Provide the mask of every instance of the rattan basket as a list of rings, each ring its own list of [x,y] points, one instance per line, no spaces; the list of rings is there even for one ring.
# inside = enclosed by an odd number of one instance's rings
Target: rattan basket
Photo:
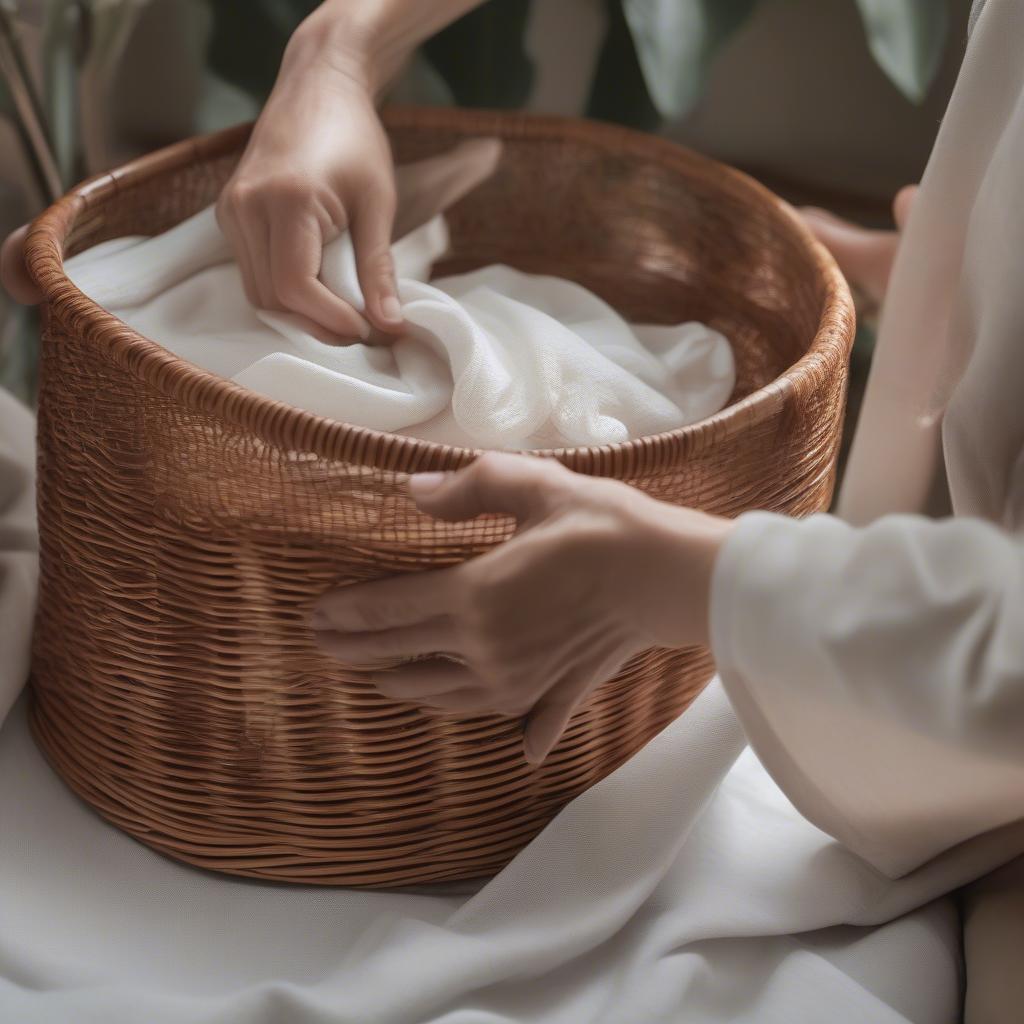
[[[389,886],[485,875],[503,866],[569,800],[615,768],[686,708],[712,674],[706,651],[650,651],[595,693],[543,767],[529,767],[521,754],[521,722],[497,717],[458,718],[390,701],[315,650],[307,623],[312,601],[332,584],[453,564],[504,540],[513,524],[499,517],[446,525],[419,515],[402,490],[405,473],[464,466],[475,454],[329,421],[261,397],[167,353],[92,303],[63,275],[62,258],[113,236],[160,232],[215,199],[247,136],[239,129],[171,147],[77,188],[38,219],[27,242],[30,270],[47,295],[39,415],[41,586],[34,654],[32,720],[37,740],[58,772],[100,814],[149,846],[189,863],[231,873],[304,883]],[[468,136],[500,135],[506,146],[498,174],[450,212],[453,248],[445,273],[497,261],[579,280],[636,321],[705,320],[732,339],[739,381],[730,407],[699,425],[617,446],[545,452],[581,472],[621,478],[662,499],[731,515],[756,507],[803,515],[830,503],[854,319],[847,289],[834,264],[782,202],[741,174],[653,137],[577,121],[481,113],[410,110],[388,115],[397,157],[420,158]]]

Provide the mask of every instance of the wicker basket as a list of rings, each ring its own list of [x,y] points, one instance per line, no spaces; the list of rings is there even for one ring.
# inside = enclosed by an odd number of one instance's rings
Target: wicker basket
[[[402,490],[405,473],[465,465],[474,453],[331,422],[261,397],[175,357],[94,305],[62,273],[62,258],[113,236],[160,232],[215,199],[246,138],[240,129],[171,147],[77,188],[38,219],[27,243],[30,269],[47,296],[39,414],[41,587],[34,656],[33,726],[44,752],[72,789],[106,818],[151,847],[189,863],[236,874],[307,883],[388,886],[485,875],[502,867],[568,801],[619,765],[687,707],[712,673],[706,651],[650,651],[595,693],[543,767],[530,767],[521,755],[521,722],[497,717],[458,718],[383,699],[361,677],[318,654],[306,622],[313,600],[333,583],[450,565],[506,539],[512,524],[500,517],[446,525],[419,515]],[[424,157],[469,136],[500,135],[507,143],[498,174],[450,213],[454,249],[443,274],[497,261],[576,279],[637,321],[705,320],[733,340],[739,381],[729,409],[695,426],[617,446],[547,452],[577,471],[621,478],[662,499],[732,515],[755,507],[803,515],[829,505],[854,319],[848,291],[834,265],[786,206],[745,176],[652,137],[575,121],[452,111],[400,111],[388,116],[397,157]]]

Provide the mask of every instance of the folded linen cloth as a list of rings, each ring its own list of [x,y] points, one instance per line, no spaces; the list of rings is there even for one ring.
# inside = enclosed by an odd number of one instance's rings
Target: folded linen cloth
[[[724,336],[697,322],[670,326],[632,326],[595,295],[573,282],[496,265],[428,283],[431,267],[448,247],[447,226],[439,214],[392,246],[407,331],[390,345],[369,345],[329,336],[300,316],[252,309],[212,208],[207,208],[158,237],[112,239],[67,261],[66,272],[79,289],[136,330],[188,360],[265,395],[322,416],[380,430],[467,447],[521,449],[613,443],[674,429],[707,417],[722,408],[734,387],[735,371],[731,348]],[[363,308],[352,244],[347,233],[325,246],[320,277],[329,288],[357,308]]]

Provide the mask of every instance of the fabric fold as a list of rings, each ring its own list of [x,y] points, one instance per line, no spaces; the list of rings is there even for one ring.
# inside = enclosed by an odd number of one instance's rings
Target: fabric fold
[[[391,344],[365,344],[330,335],[296,314],[253,310],[246,300],[239,273],[210,207],[153,239],[124,239],[107,242],[68,261],[66,271],[81,290],[135,329],[184,358],[262,394],[317,414],[362,426],[465,447],[518,449],[609,444],[675,429],[711,416],[726,404],[736,381],[731,345],[722,335],[698,323],[632,327],[608,304],[577,283],[497,265],[429,282],[432,265],[449,247],[444,217],[436,217],[393,244],[393,255],[407,330]],[[364,305],[351,239],[345,234],[324,248],[320,278],[334,293],[361,311]]]

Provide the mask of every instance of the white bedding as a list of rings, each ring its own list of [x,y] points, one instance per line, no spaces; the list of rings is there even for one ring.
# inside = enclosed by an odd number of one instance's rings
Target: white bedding
[[[114,239],[67,261],[67,274],[81,290],[132,327],[186,359],[266,395],[317,414],[363,426],[467,447],[521,449],[612,443],[682,427],[719,411],[728,399],[736,379],[731,347],[722,335],[701,324],[631,326],[595,294],[565,279],[523,273],[501,264],[427,283],[431,266],[449,245],[445,220],[438,215],[393,246],[406,332],[391,345],[344,344],[295,315],[253,310],[210,207],[157,237]],[[351,240],[344,234],[325,248],[320,278],[332,291],[363,309]]]

